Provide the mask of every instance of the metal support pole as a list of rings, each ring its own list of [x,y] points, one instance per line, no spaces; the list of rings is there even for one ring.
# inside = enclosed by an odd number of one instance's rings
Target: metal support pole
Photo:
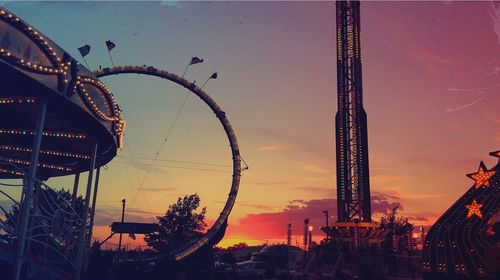
[[[412,252],[413,250],[413,230],[410,228],[407,233],[408,235],[408,244],[409,252]]]
[[[72,197],[72,208],[75,209],[76,205],[77,197],[79,182],[80,172],[77,172],[75,175],[73,190]]]
[[[98,189],[100,174],[100,168],[101,167],[97,168],[95,181],[94,186],[93,198],[92,202],[90,218],[90,225],[89,234],[87,240],[87,246],[90,247],[91,243],[92,234],[93,232],[94,220],[96,204]]]
[[[93,178],[93,173],[95,168],[97,153],[98,145],[97,141],[94,145],[92,154],[90,162],[88,178],[86,193],[84,205],[81,216],[82,222],[79,235],[79,245],[77,255],[77,264],[76,279],[79,280],[82,272],[83,265],[83,261],[86,249],[86,244],[85,240],[86,236],[87,221],[89,209],[89,205]]]
[[[396,253],[398,250],[398,238],[396,234],[396,232],[394,228],[394,224],[392,227],[392,248],[394,253]]]
[[[33,190],[32,200],[31,204],[31,208],[35,211],[36,211],[38,203],[39,202],[41,189],[40,182],[35,181],[34,183]],[[28,224],[28,231],[27,236],[31,236],[33,233],[33,223],[36,222],[32,219],[29,219]],[[31,251],[31,247],[32,241],[31,239],[27,239],[26,242],[26,251],[29,252]]]
[[[290,246],[291,246],[292,230],[292,224],[290,224],[292,223],[288,224],[287,229],[287,245]]]
[[[23,185],[23,200],[21,205],[20,220],[20,225],[17,231],[18,237],[17,260],[16,258],[14,280],[19,280],[21,276],[21,271],[24,257],[26,240],[27,238],[29,215],[33,197],[33,189],[35,183],[40,149],[45,121],[47,105],[45,100],[41,99],[40,102],[38,116],[31,157],[28,175]]]
[[[309,219],[305,219],[304,222],[304,233],[303,240],[304,246],[304,250],[307,251],[308,246],[308,242],[309,238],[308,237]]]
[[[122,214],[121,221],[123,224],[124,220],[124,216],[125,210],[126,199],[122,199]],[[118,251],[121,251],[122,237],[122,233],[120,233],[119,238],[119,242]]]
[[[355,219],[354,222],[355,223],[354,230],[354,250],[358,252],[361,246],[361,240],[360,236],[359,221],[360,223],[359,219]]]
[[[423,227],[420,227],[421,239],[422,249],[422,251],[425,245],[425,232]]]

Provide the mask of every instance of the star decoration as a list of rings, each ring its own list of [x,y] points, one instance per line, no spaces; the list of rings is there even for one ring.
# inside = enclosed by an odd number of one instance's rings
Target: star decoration
[[[500,150],[498,151],[492,152],[488,155],[492,155],[491,156],[500,158]]]
[[[493,170],[489,171],[487,169],[483,162],[481,161],[478,172],[476,173],[467,174],[467,176],[475,181],[475,188],[477,189],[483,186],[489,187],[490,185],[490,179],[495,175],[496,171]]]
[[[476,200],[474,198],[472,202],[472,203],[468,205],[464,206],[468,209],[467,218],[471,218],[474,215],[482,219],[483,217],[481,212],[480,209],[483,205],[484,204],[478,204]]]

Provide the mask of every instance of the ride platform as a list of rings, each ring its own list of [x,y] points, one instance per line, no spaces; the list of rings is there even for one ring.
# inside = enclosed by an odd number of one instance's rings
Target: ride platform
[[[380,244],[384,239],[387,232],[386,230],[380,228],[379,223],[357,222],[336,222],[333,226],[323,227],[321,228],[328,238],[334,244],[338,251],[346,251],[363,250],[365,251],[380,248]]]

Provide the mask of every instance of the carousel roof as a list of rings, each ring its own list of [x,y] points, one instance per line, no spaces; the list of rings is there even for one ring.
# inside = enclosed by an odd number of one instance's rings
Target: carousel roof
[[[90,166],[90,155],[96,142],[98,146],[96,161],[96,167],[104,165],[116,155],[117,150],[122,144],[122,136],[125,123],[122,119],[120,109],[110,91],[95,77],[93,73],[81,65],[65,51],[37,30],[5,9],[1,8],[0,15],[0,178],[18,178],[24,175],[30,164],[31,153],[41,102],[47,104],[38,168],[38,177],[42,179],[87,171]]]

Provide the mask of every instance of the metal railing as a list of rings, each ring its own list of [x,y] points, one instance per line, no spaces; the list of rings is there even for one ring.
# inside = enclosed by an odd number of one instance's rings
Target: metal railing
[[[56,191],[42,181],[36,180],[34,191],[33,204],[29,207],[30,211],[28,225],[27,243],[26,250],[30,255],[38,257],[64,270],[70,269],[77,270],[77,257],[79,233],[82,225],[82,220],[78,209],[83,209],[83,203],[76,201],[74,209],[72,206],[72,194],[63,190]],[[4,231],[3,239],[13,246],[17,246],[18,228],[22,197],[19,202],[1,188],[26,187],[24,178],[22,184],[0,184],[0,197],[4,197],[13,203],[10,211],[0,205],[0,211],[4,218],[0,218],[0,229]],[[0,164],[9,167],[9,170],[26,174],[26,170],[0,157]]]

